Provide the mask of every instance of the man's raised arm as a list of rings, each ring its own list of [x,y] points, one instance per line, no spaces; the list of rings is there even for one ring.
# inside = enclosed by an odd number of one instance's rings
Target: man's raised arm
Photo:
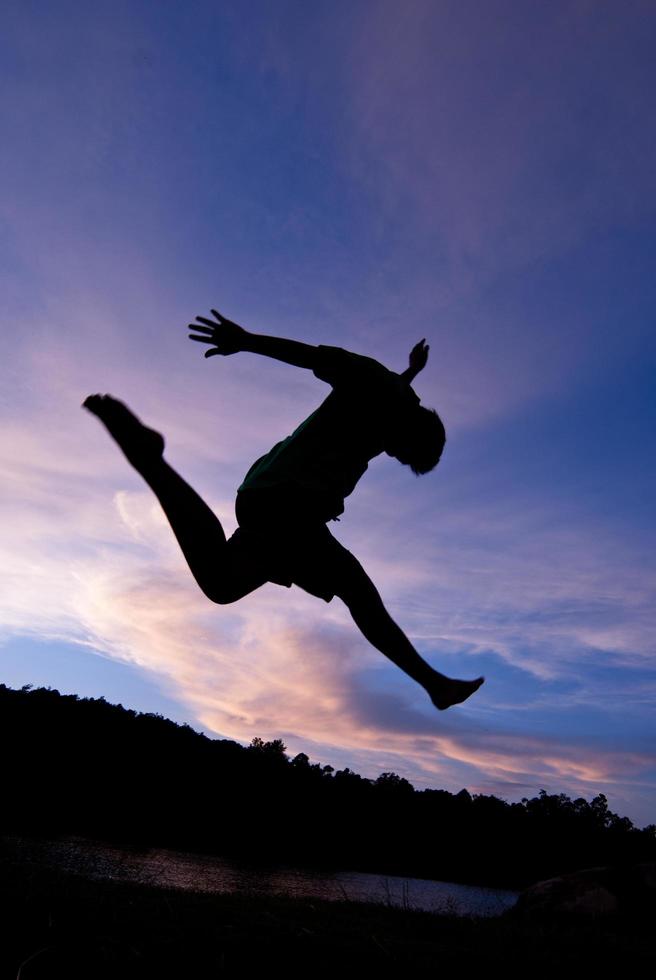
[[[252,333],[220,314],[215,310],[211,310],[214,320],[203,317],[196,317],[197,323],[189,324],[189,329],[196,332],[190,334],[190,339],[211,345],[209,350],[205,353],[205,358],[220,354],[226,356],[242,351],[247,351],[270,357],[304,368],[313,369],[316,364],[317,347],[291,340]]]
[[[409,356],[409,366],[401,373],[400,377],[404,378],[410,384],[421,370],[424,368],[427,362],[430,346],[425,343],[425,338],[422,338],[413,348]]]

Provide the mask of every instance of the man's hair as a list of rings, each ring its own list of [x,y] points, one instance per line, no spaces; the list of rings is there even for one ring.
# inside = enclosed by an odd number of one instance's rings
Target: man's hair
[[[422,475],[433,469],[440,460],[446,440],[444,425],[435,410],[416,405],[397,420],[386,446],[387,453],[410,467],[416,475]]]

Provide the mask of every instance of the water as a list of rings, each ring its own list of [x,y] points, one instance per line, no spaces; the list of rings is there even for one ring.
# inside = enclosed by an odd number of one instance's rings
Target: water
[[[403,877],[353,872],[325,872],[285,867],[253,868],[215,856],[160,849],[134,850],[78,838],[49,841],[4,837],[1,841],[1,853],[15,860],[63,870],[90,878],[140,883],[153,887],[165,887],[213,893],[241,892],[262,894],[283,894],[294,897],[371,902],[438,913],[480,916],[499,915],[515,904],[519,893],[514,891]]]

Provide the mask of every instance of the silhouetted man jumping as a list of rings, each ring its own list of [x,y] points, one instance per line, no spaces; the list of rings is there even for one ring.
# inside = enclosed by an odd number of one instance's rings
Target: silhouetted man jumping
[[[164,437],[146,426],[121,402],[107,395],[90,395],[83,404],[102,421],[127,458],[156,494],[198,585],[209,599],[220,604],[233,603],[267,582],[298,587],[328,602],[336,595],[342,599],[365,638],[426,690],[434,705],[441,710],[467,699],[483,682],[483,678],[468,681],[451,679],[433,669],[418,653],[384,607],[380,595],[357,559],[333,537],[326,524],[344,511],[344,498],[352,492],[371,459],[383,452],[410,466],[415,474],[427,473],[438,464],[445,441],[444,426],[435,411],[422,407],[410,384],[427,363],[429,348],[422,339],[412,350],[407,370],[398,375],[374,360],[333,346],[317,346],[251,333],[212,309],[214,319],[196,317],[197,322],[189,325],[191,339],[211,346],[205,357],[248,351],[268,356],[310,370],[333,388],[323,403],[290,435],[253,464],[239,488],[236,500],[237,530],[228,540],[217,517],[197,494],[163,459]]]

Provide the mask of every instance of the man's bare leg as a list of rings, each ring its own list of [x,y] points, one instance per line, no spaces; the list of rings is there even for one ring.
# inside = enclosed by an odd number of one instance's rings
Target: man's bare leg
[[[356,624],[367,640],[425,689],[434,704],[441,711],[455,704],[463,702],[484,683],[483,677],[470,681],[451,679],[435,670],[418,654],[404,633],[389,615],[375,586],[355,557],[351,555],[352,561],[344,582],[336,594],[345,602]]]
[[[262,580],[248,574],[248,570],[234,567],[226,568],[222,561],[226,545],[226,537],[218,518],[197,493],[163,460],[164,438],[157,432],[147,427],[121,402],[109,396],[91,395],[85,401],[83,406],[100,419],[132,465],[155,493],[166,515],[192,573],[202,591],[213,601],[223,603],[234,601],[262,584]]]

